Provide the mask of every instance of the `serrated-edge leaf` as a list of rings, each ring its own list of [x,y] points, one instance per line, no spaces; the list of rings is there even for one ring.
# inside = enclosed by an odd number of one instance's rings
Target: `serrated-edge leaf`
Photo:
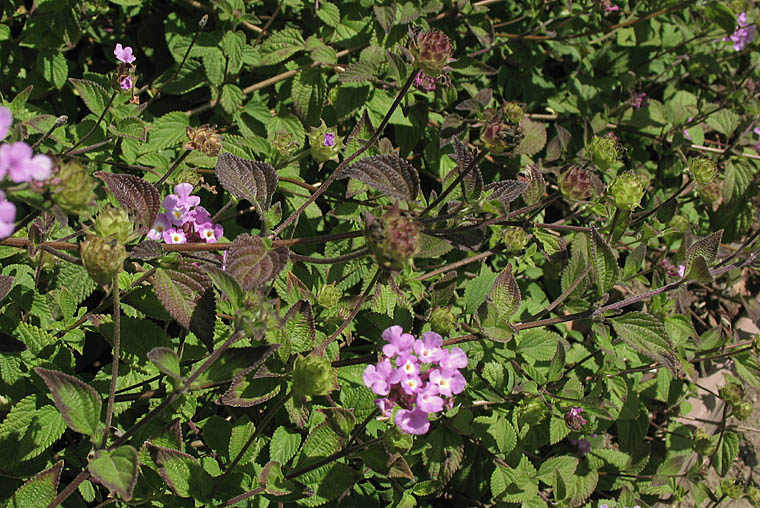
[[[502,181],[494,182],[485,186],[486,191],[491,190],[493,191],[489,199],[497,200],[505,206],[515,200],[523,194],[528,187],[528,183],[516,180],[504,180]]]
[[[598,295],[601,296],[605,294],[617,283],[619,270],[616,259],[612,250],[595,228],[592,228],[592,233],[588,243],[589,253],[589,258],[592,264],[592,268],[591,272],[597,288]]]
[[[390,196],[409,201],[414,201],[419,193],[420,185],[419,175],[413,165],[396,155],[376,155],[361,159],[345,169],[339,178],[354,178]]]
[[[94,114],[99,115],[103,112],[108,101],[109,95],[106,89],[96,82],[84,79],[69,78],[69,80],[77,91],[87,107]]]
[[[297,74],[292,83],[292,91],[291,95],[295,111],[305,127],[318,125],[320,119],[325,101],[327,92],[327,84],[323,74],[319,68],[307,69]]]
[[[135,213],[141,232],[147,232],[153,225],[158,215],[160,208],[160,196],[156,188],[144,179],[128,174],[116,174],[99,171],[93,174],[104,181],[119,203]]]
[[[244,290],[249,290],[267,283],[278,275],[287,263],[289,255],[288,248],[280,247],[268,250],[263,240],[258,237],[253,237],[247,234],[242,234],[236,238],[227,253],[225,271],[233,276]]]
[[[164,347],[158,347],[152,349],[147,355],[150,360],[155,364],[161,372],[176,379],[180,379],[181,377],[179,359],[174,350]]]
[[[163,254],[163,247],[161,242],[147,238],[131,249],[129,253],[130,257],[142,260],[149,260],[154,259]]]
[[[524,116],[520,123],[524,136],[519,145],[515,151],[515,154],[531,156],[536,154],[545,146],[547,137],[545,124],[540,122],[536,122]]]
[[[501,319],[505,320],[509,319],[520,306],[522,299],[520,289],[512,272],[512,265],[508,264],[507,266],[496,278],[489,294],[491,300],[494,304],[499,312]]]
[[[468,169],[475,159],[469,147],[455,136],[453,139],[454,149],[454,158],[459,165],[449,174],[458,176]],[[466,194],[466,198],[476,200],[482,192],[484,183],[482,173],[477,165],[466,174],[462,181]],[[453,179],[448,175],[445,180]]]
[[[137,481],[139,468],[138,453],[132,446],[126,445],[110,450],[98,450],[88,465],[88,469],[92,476],[111,491],[116,491],[125,502],[131,500],[133,491]]]
[[[11,289],[14,281],[14,277],[5,275],[0,275],[0,302],[7,296]]]
[[[290,433],[286,427],[282,426],[276,429],[272,436],[269,452],[270,460],[276,460],[283,464],[288,464],[286,463],[296,455],[301,443],[301,435],[297,433]]]
[[[523,191],[522,196],[523,200],[528,206],[537,203],[543,196],[546,190],[546,183],[540,171],[533,165],[527,165],[526,172],[528,173],[527,182],[528,183],[527,188]]]
[[[55,404],[69,428],[80,433],[95,437],[101,425],[100,420],[100,415],[102,403],[101,398],[92,387],[75,377],[61,372],[36,367],[34,371],[41,377],[52,393]]]
[[[41,472],[28,480],[20,487],[15,491],[8,505],[8,508],[45,508],[52,502],[56,495],[61,472],[63,468],[64,463],[62,460],[55,463],[51,468]]]
[[[157,297],[169,314],[184,328],[190,328],[194,312],[203,292],[210,287],[211,282],[207,275],[196,267],[189,263],[181,263],[178,270],[166,268],[158,268],[152,278],[154,290]]]
[[[272,197],[277,187],[279,179],[274,167],[267,163],[241,158],[226,152],[219,155],[216,167],[216,174],[222,186],[235,197],[249,201],[256,209],[259,214],[270,208]]]
[[[693,262],[696,257],[701,257],[706,263],[708,265],[712,264],[716,258],[723,234],[723,228],[713,233],[692,243],[687,249],[686,253],[685,264],[688,272],[690,270]]]
[[[641,312],[632,312],[609,320],[618,336],[631,347],[665,366],[675,373],[678,371],[680,364],[675,353],[673,345],[668,335],[664,324],[652,315]]]
[[[437,427],[427,435],[426,441],[431,445],[424,449],[422,456],[422,460],[429,472],[431,479],[438,480],[445,484],[450,480],[461,464],[464,456],[464,445],[460,435],[444,427]]]

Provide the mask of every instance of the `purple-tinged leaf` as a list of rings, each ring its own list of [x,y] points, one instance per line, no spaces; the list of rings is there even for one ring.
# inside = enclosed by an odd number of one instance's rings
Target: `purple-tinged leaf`
[[[161,372],[176,379],[180,379],[181,375],[179,359],[174,350],[164,347],[157,347],[148,352],[147,356],[158,368]]]
[[[50,504],[56,496],[61,472],[65,463],[61,460],[54,464],[51,468],[41,472],[28,480],[20,487],[15,491],[8,505],[8,508],[44,508]]]
[[[718,253],[724,230],[721,229],[703,238],[698,239],[689,245],[686,250],[685,263],[687,271],[691,269],[691,265],[697,256],[702,257],[705,262],[708,266],[713,263]]]
[[[516,180],[504,180],[488,184],[485,188],[485,190],[494,190],[490,197],[490,198],[500,201],[505,206],[518,198],[525,192],[529,185],[528,183]]]
[[[440,426],[434,429],[425,437],[425,441],[431,445],[424,448],[422,455],[422,462],[427,468],[431,479],[440,481],[445,484],[450,480],[461,464],[464,454],[464,445],[461,436],[448,428]]]
[[[546,189],[546,183],[540,171],[533,165],[528,165],[525,171],[528,175],[518,177],[523,181],[527,183],[527,187],[522,194],[523,201],[528,205],[536,204],[541,199],[542,199]]]
[[[673,373],[677,373],[681,367],[672,342],[662,321],[649,314],[642,312],[630,312],[624,315],[610,319],[614,330],[621,339],[635,350],[649,357],[670,369]]]
[[[212,288],[208,287],[201,295],[201,297],[197,300],[195,308],[192,314],[189,328],[207,348],[210,353],[213,349],[214,335],[216,316],[216,296]]]
[[[510,263],[496,278],[489,294],[491,300],[498,310],[500,318],[507,321],[517,310],[520,306],[521,302],[521,292],[512,272],[512,267]]]
[[[332,407],[318,409],[317,411],[325,415],[328,426],[342,439],[348,439],[356,423],[356,419],[353,408]]]
[[[373,8],[376,20],[387,34],[389,34],[396,20],[396,6],[383,6],[375,5]]]
[[[224,298],[225,297],[230,302],[233,311],[242,307],[246,295],[240,285],[234,277],[220,268],[214,265],[204,265],[204,269],[211,279],[214,285]]]
[[[167,311],[183,328],[190,328],[193,316],[198,302],[204,293],[211,285],[211,281],[205,273],[193,264],[188,262],[181,262],[177,268],[158,268],[152,278],[154,290],[159,300]]]
[[[258,479],[260,484],[265,487],[264,492],[282,504],[285,500],[289,502],[300,499],[314,496],[315,493],[313,489],[295,481],[286,479],[282,471],[281,464],[275,461],[269,461],[262,469]],[[279,499],[285,496],[288,496],[283,500]]]
[[[442,232],[428,231],[429,234],[444,238],[456,247],[462,250],[473,251],[478,249],[486,239],[484,228],[473,228],[465,230]]]
[[[149,443],[147,446],[152,459],[158,466],[160,476],[177,496],[185,498],[190,497],[203,499],[207,497],[213,486],[213,481],[209,474],[200,466],[195,458],[190,455],[180,451],[153,445]]]
[[[490,89],[485,89],[478,92],[476,95],[469,99],[463,101],[454,108],[460,111],[477,112],[483,111],[486,106],[491,102],[493,95],[493,91]]]
[[[2,301],[9,293],[12,287],[14,281],[14,277],[6,275],[0,275],[0,301]]]
[[[343,152],[344,157],[348,157],[360,149],[365,143],[369,141],[375,132],[375,129],[369,117],[366,108],[360,120],[356,125],[348,137],[345,144],[345,148]],[[376,145],[371,145],[364,153],[364,157],[378,154]]]
[[[229,153],[221,153],[218,158],[216,168],[216,174],[222,186],[235,197],[249,201],[256,209],[260,215],[271,207],[271,199],[277,187],[279,179],[275,170],[270,164],[238,157]]]
[[[454,150],[454,157],[458,164],[458,167],[454,169],[446,176],[445,180],[447,184],[452,181],[461,174],[470,169],[462,181],[467,199],[477,199],[480,195],[483,189],[483,179],[482,174],[478,166],[469,169],[474,160],[473,154],[467,145],[461,141],[456,137],[453,138]]]
[[[110,450],[98,450],[88,465],[88,469],[91,475],[100,483],[111,491],[117,493],[125,501],[131,500],[133,491],[137,481],[139,468],[138,452],[132,446],[126,445]]]
[[[288,249],[284,247],[269,249],[261,238],[244,234],[237,237],[227,252],[226,261],[226,271],[236,279],[244,290],[249,290],[263,285],[275,278],[287,263],[289,255]]]
[[[55,405],[61,414],[68,427],[75,431],[95,438],[102,427],[100,420],[102,401],[95,389],[73,376],[59,372],[38,367],[33,370],[41,377],[52,393]]]
[[[136,216],[136,221],[139,227],[139,231],[143,233],[150,229],[155,221],[160,209],[160,196],[156,188],[145,180],[136,176],[125,174],[116,174],[99,171],[93,175],[103,180],[121,205],[125,207]]]
[[[164,253],[162,243],[151,239],[145,239],[129,251],[130,257],[142,260],[148,260],[155,259]]]
[[[364,158],[346,168],[340,178],[354,178],[390,196],[409,201],[415,200],[419,192],[420,186],[419,176],[416,169],[407,161],[395,155],[377,155]]]
[[[47,234],[55,221],[55,217],[51,214],[46,213],[42,216],[37,216],[31,225],[30,225],[28,233],[29,244],[28,249],[28,255],[32,257],[36,256],[40,244],[46,240]]]
[[[0,332],[0,354],[9,354],[20,353],[27,350],[27,346],[19,340],[3,332]]]
[[[220,397],[219,402],[224,405],[236,407],[249,407],[260,404],[274,397],[281,391],[282,383],[282,375],[259,371],[254,374],[249,373],[236,376],[232,382],[228,390]]]

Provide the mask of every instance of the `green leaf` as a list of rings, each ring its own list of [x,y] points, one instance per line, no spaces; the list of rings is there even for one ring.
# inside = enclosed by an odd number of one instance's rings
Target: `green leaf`
[[[429,433],[425,439],[428,445],[424,450],[422,456],[422,462],[427,468],[431,479],[439,481],[444,484],[448,482],[456,472],[461,464],[464,456],[464,445],[460,435],[445,427],[439,426]]]
[[[615,256],[613,251],[594,227],[592,231],[591,237],[588,242],[588,256],[592,266],[591,272],[599,297],[605,294],[617,283],[619,270]]]
[[[470,281],[468,283],[465,288],[464,300],[465,304],[465,314],[471,314],[475,312],[485,300],[492,287],[497,275],[492,272],[488,266],[483,265],[480,274]]]
[[[195,458],[187,454],[177,450],[155,446],[148,444],[152,460],[159,466],[159,473],[168,486],[180,497],[192,497],[196,499],[203,500],[207,498],[213,486],[213,481],[209,474],[200,466]]]
[[[704,6],[704,13],[706,17],[720,26],[725,31],[727,35],[731,35],[735,31],[737,24],[735,16],[731,9],[721,2],[713,1]]]
[[[559,236],[547,230],[541,229],[536,229],[533,233],[535,238],[540,242],[544,250],[549,256],[560,252],[562,246],[561,241]]]
[[[339,451],[342,445],[343,441],[340,437],[326,422],[322,422],[315,427],[305,440],[297,461],[298,469],[306,467],[314,463]]]
[[[178,111],[173,111],[162,116],[154,121],[149,133],[148,142],[140,147],[140,153],[150,153],[164,148],[177,146],[183,143],[187,140],[187,136],[186,129],[189,125],[189,117],[184,112]]]
[[[37,54],[37,70],[40,71],[45,80],[54,85],[55,89],[61,89],[66,82],[68,75],[68,66],[67,61],[62,53],[50,51],[44,51]]]
[[[93,388],[75,377],[59,372],[38,367],[33,370],[41,377],[52,393],[55,404],[67,425],[76,432],[88,435],[93,438],[97,437],[102,426],[100,421],[101,405],[101,398]]]
[[[247,416],[243,416],[232,429],[228,446],[228,456],[231,461],[235,459],[248,441],[255,433],[255,426],[253,422],[250,422]],[[252,444],[246,450],[239,462],[239,465],[243,466],[251,461],[260,448]]]
[[[711,113],[705,120],[708,125],[720,133],[728,137],[730,137],[740,124],[740,116],[728,109],[722,109],[714,113]]]
[[[280,462],[271,461],[264,466],[259,476],[259,483],[265,487],[265,492],[273,496],[285,496],[289,494],[297,493],[297,498],[307,495],[299,491],[303,488],[295,482],[286,479],[282,471]]]
[[[179,359],[174,350],[164,347],[157,347],[150,351],[147,356],[158,368],[161,372],[172,377],[172,378],[179,379],[181,378]]]
[[[108,91],[99,84],[93,81],[83,79],[69,78],[76,91],[93,114],[98,115],[102,114],[106,106],[110,99],[110,95]],[[180,112],[179,114],[187,118],[187,116]]]
[[[556,456],[548,459],[542,463],[537,474],[537,478],[545,484],[550,485],[552,481],[553,472],[557,471],[567,480],[571,479],[574,475],[579,463],[578,458],[569,456]]]
[[[290,432],[285,426],[276,428],[269,445],[269,452],[270,460],[286,464],[297,452],[301,442],[301,435],[294,432]]]
[[[740,438],[739,434],[731,431],[726,431],[713,457],[712,464],[718,474],[722,477],[728,473],[739,452],[739,448]]]
[[[489,295],[491,300],[504,320],[508,320],[517,310],[520,306],[522,300],[520,289],[512,273],[512,265],[508,264],[506,268],[497,276],[491,289]]]
[[[297,74],[293,80],[291,95],[295,111],[305,127],[315,126],[319,124],[327,92],[327,84],[324,75],[318,67],[313,69],[307,69]]]
[[[619,337],[635,350],[649,357],[667,367],[675,373],[679,370],[680,363],[675,353],[673,345],[662,322],[653,316],[642,312],[631,312],[622,316],[609,319],[613,327]]]
[[[38,327],[21,322],[16,329],[16,331],[24,344],[29,348],[30,352],[38,356],[42,350],[49,345],[54,344],[59,341],[55,337]]]
[[[61,472],[64,464],[63,461],[58,461],[54,466],[38,474],[25,482],[19,489],[15,491],[8,505],[8,508],[45,508],[52,502],[57,493],[57,488]]]
[[[581,506],[595,490],[599,479],[599,473],[594,470],[582,475],[576,474],[572,482],[568,487],[568,497],[570,498],[569,505],[572,506]]]
[[[244,91],[235,85],[227,83],[223,86],[220,97],[220,103],[224,111],[230,115],[238,111],[242,105],[244,98]]]
[[[200,301],[204,293],[211,285],[211,281],[205,273],[191,263],[183,262],[175,268],[158,268],[152,278],[155,294],[169,314],[184,328],[190,328],[192,322]]]
[[[547,137],[545,124],[531,120],[525,116],[520,122],[520,126],[523,132],[524,136],[519,145],[515,151],[516,154],[521,155],[533,156],[545,147]]]
[[[139,465],[137,452],[132,446],[126,445],[110,450],[98,450],[88,465],[88,470],[100,483],[113,492],[118,493],[121,498],[126,501],[131,500],[133,490],[137,480]]]
[[[552,417],[549,422],[549,441],[551,445],[555,444],[559,442],[570,434],[571,430],[567,426],[563,418]]]
[[[337,27],[340,23],[340,13],[339,8],[335,5],[327,1],[318,2],[319,8],[317,11],[317,16],[327,25],[333,27]]]
[[[539,361],[548,361],[552,359],[556,352],[557,345],[561,342],[562,338],[556,333],[544,328],[534,328],[521,331],[517,337],[518,345],[517,352],[528,358]]]
[[[302,31],[298,29],[289,27],[276,32],[261,45],[256,52],[253,65],[255,67],[273,65],[281,62],[287,59],[294,54],[305,49],[305,43],[302,36]]]

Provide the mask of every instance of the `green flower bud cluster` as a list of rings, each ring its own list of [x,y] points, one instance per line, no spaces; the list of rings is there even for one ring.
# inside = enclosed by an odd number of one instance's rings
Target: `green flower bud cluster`
[[[696,182],[701,185],[707,184],[714,181],[718,173],[716,164],[713,160],[706,158],[693,158],[688,160],[688,168]]]
[[[298,141],[295,141],[292,134],[285,130],[280,130],[275,133],[272,145],[281,157],[288,158],[299,145]]]
[[[338,136],[334,128],[328,128],[322,120],[320,127],[312,128],[309,135],[310,151],[312,158],[321,164],[329,160],[338,161],[340,153],[343,147],[342,137]]]
[[[715,451],[716,445],[716,439],[705,432],[703,428],[698,428],[694,436],[693,443],[693,449],[702,456],[710,456]]]
[[[52,199],[65,213],[77,215],[87,210],[87,206],[95,199],[95,189],[97,185],[97,181],[92,177],[88,169],[77,161],[71,160],[60,165],[59,171],[54,179],[51,191]]]
[[[586,147],[586,155],[597,167],[602,172],[618,161],[622,153],[622,148],[618,141],[614,138],[609,136],[594,136]]]
[[[111,283],[115,275],[121,271],[128,254],[123,244],[114,236],[102,237],[96,234],[88,234],[86,239],[80,245],[80,256],[83,264],[88,273],[93,280],[103,286],[105,286]]]
[[[317,296],[317,303],[324,308],[331,309],[338,305],[342,297],[342,291],[336,287],[334,283],[332,284],[327,284],[321,287]]]
[[[436,307],[431,311],[429,322],[433,331],[441,335],[448,335],[454,327],[456,323],[456,320],[449,308],[445,307]]]
[[[122,244],[126,243],[132,239],[134,229],[133,222],[126,211],[121,208],[116,208],[109,206],[100,212],[95,219],[93,228],[95,233],[102,238],[109,237],[114,237]]]
[[[646,178],[631,171],[627,171],[618,176],[609,188],[609,193],[614,203],[619,209],[629,212],[640,205],[641,200],[644,195],[647,182]]]
[[[574,165],[562,174],[559,180],[559,186],[560,190],[565,197],[574,201],[583,200],[587,200],[592,197],[594,188],[591,173],[579,166]]]
[[[397,203],[379,219],[369,214],[365,214],[366,234],[368,245],[378,264],[386,270],[399,271],[407,264],[411,264],[414,256],[419,250],[421,246],[420,229],[414,220],[401,215]]]
[[[733,416],[741,420],[743,420],[750,416],[752,412],[752,404],[744,400],[745,395],[743,386],[734,381],[730,381],[720,389],[719,392],[720,397],[728,404],[732,411]]]
[[[735,478],[724,478],[720,483],[720,487],[723,494],[728,497],[732,499],[740,499],[744,494],[744,489],[742,483]]]
[[[531,399],[523,399],[520,403],[517,409],[518,413],[518,420],[520,425],[527,424],[531,426],[535,426],[546,418],[548,410],[542,401],[536,397]]]
[[[502,231],[502,240],[506,247],[508,252],[513,253],[521,252],[527,245],[530,239],[530,234],[520,227],[516,226],[505,226]]]
[[[697,194],[706,205],[715,205],[722,197],[723,193],[722,186],[722,182],[717,180],[709,183],[703,184],[697,186]]]
[[[293,393],[302,398],[310,398],[314,396],[325,395],[337,389],[337,372],[328,359],[322,357],[311,355],[305,357],[298,355],[295,360],[293,371]]]

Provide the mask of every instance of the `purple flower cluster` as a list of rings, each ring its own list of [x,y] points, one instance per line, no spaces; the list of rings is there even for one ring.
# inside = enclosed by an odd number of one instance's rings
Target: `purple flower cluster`
[[[413,86],[418,90],[422,92],[428,92],[436,90],[436,79],[432,77],[425,74],[421,69],[417,74]]]
[[[41,154],[34,155],[32,148],[24,142],[15,142],[0,144],[0,180],[7,175],[14,183],[41,181],[49,178],[52,170],[52,162],[50,158]],[[16,211],[15,205],[6,200],[5,194],[0,191],[0,238],[4,238],[12,234]],[[8,108],[0,107],[0,141],[6,138],[13,122],[13,117],[11,112]]]
[[[117,43],[114,52],[114,56],[121,62],[130,64],[134,62],[136,58],[133,54],[132,48],[128,46],[124,48],[121,43]]]
[[[636,93],[638,92],[632,92],[631,102],[632,106],[636,109],[639,109],[644,103],[647,94],[644,92]]]
[[[421,339],[416,339],[410,334],[404,333],[402,326],[393,326],[382,332],[382,337],[387,343],[383,348],[383,358],[375,365],[370,365],[364,370],[363,381],[376,394],[382,396],[374,401],[384,416],[391,416],[396,404],[401,408],[396,413],[394,422],[403,433],[419,435],[427,433],[430,426],[427,414],[436,413],[453,406],[453,395],[463,392],[466,382],[459,370],[467,366],[468,361],[465,352],[457,346],[448,350],[442,348],[443,341],[441,336],[434,332],[425,332]]]
[[[162,205],[166,212],[158,215],[156,220],[147,236],[151,239],[171,244],[196,243],[204,242],[209,243],[215,243],[223,234],[223,229],[221,225],[212,223],[210,214],[204,207],[199,206],[200,197],[191,195],[194,186],[188,183],[182,183],[175,186],[175,194],[170,194],[163,200]]]
[[[723,38],[723,41],[729,42],[733,42],[734,51],[741,51],[754,39],[755,25],[748,23],[746,12],[742,12],[737,18],[738,25],[736,31],[730,36]]]
[[[606,14],[609,14],[620,10],[620,7],[617,5],[612,3],[611,0],[602,0],[601,5],[603,9]]]

